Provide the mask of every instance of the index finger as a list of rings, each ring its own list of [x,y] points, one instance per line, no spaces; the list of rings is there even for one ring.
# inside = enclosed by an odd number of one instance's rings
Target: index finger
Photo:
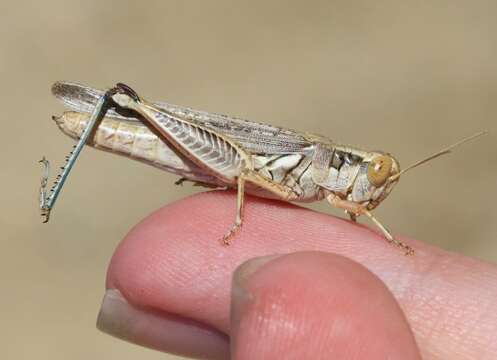
[[[231,246],[223,247],[219,241],[229,227],[234,216],[235,201],[232,193],[210,192],[188,198],[162,208],[145,219],[131,231],[116,250],[108,271],[107,288],[119,290],[130,304],[188,318],[229,335],[230,284],[232,273],[238,265],[253,257],[307,250],[327,251],[348,257],[365,266],[383,281],[398,300],[413,330],[424,358],[447,358],[456,359],[481,358],[497,353],[497,313],[495,306],[497,295],[497,268],[493,265],[455,254],[409,239],[401,239],[416,249],[415,257],[407,257],[397,248],[388,245],[380,235],[368,228],[351,222],[281,202],[248,197],[246,203],[244,225]]]

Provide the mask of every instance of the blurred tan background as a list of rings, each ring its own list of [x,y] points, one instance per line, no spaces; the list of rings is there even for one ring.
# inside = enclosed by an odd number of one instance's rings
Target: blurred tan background
[[[0,6],[1,137],[3,205],[0,214],[2,228],[0,262],[0,359],[153,359],[176,358],[116,340],[97,331],[94,325],[104,287],[106,267],[116,245],[132,225],[158,207],[200,190],[173,185],[177,177],[129,160],[93,150],[84,150],[48,225],[42,225],[37,208],[37,193],[41,169],[37,162],[44,154],[58,166],[73,143],[61,134],[49,118],[64,109],[50,94],[50,85],[57,80],[72,80],[104,89],[122,80],[148,99],[167,101],[205,110],[225,113],[326,135],[339,142],[388,151],[396,155],[404,166],[469,134],[486,128],[491,134],[407,175],[377,213],[393,230],[457,252],[497,262],[497,218],[495,208],[497,197],[497,1],[309,1],[290,6],[288,1],[90,1],[4,2]],[[312,208],[343,216],[323,203]]]

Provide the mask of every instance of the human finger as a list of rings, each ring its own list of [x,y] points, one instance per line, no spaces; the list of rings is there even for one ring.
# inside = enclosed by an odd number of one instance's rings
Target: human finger
[[[222,236],[231,225],[235,205],[233,193],[212,192],[193,196],[162,208],[145,219],[131,231],[116,250],[108,271],[107,288],[120,291],[125,299],[132,305],[192,320],[214,330],[228,335],[230,331],[229,309],[231,276],[237,266],[250,258],[267,255],[288,253],[305,250],[316,250],[340,254],[364,265],[384,282],[397,299],[413,330],[422,355],[425,359],[446,358],[456,359],[483,358],[482,354],[497,354],[497,315],[495,300],[497,296],[497,270],[493,265],[441,250],[413,240],[401,238],[416,249],[414,257],[407,257],[398,249],[387,244],[382,236],[364,226],[281,202],[247,197],[244,225],[231,246],[225,247],[219,244]]]

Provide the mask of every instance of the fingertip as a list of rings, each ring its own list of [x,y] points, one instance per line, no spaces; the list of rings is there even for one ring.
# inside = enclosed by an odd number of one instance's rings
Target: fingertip
[[[226,332],[229,326],[229,292],[232,273],[237,266],[248,259],[269,254],[294,252],[309,249],[340,253],[366,263],[386,263],[389,269],[409,261],[398,249],[391,247],[370,230],[347,221],[289,204],[271,200],[246,197],[244,225],[230,246],[221,245],[222,236],[232,224],[235,201],[233,194],[228,192],[210,192],[196,195],[168,205],[154,212],[134,227],[119,245],[112,258],[107,275],[107,288],[117,289],[133,304],[175,313],[185,317],[195,313],[197,319]]]
[[[297,358],[358,358],[379,359],[390,358],[419,359],[419,353],[412,333],[402,311],[393,297],[381,280],[359,264],[341,256],[322,252],[301,252],[276,257],[252,259],[241,265],[235,273],[233,280],[231,318],[231,349],[233,358],[239,359],[258,358],[278,358],[281,354],[290,353]]]

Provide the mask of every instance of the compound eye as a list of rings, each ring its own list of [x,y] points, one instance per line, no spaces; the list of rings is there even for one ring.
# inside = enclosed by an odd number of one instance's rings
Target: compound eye
[[[376,157],[372,160],[368,166],[367,177],[370,183],[376,187],[381,187],[386,181],[390,175],[393,162],[390,156],[385,155],[381,155]]]

